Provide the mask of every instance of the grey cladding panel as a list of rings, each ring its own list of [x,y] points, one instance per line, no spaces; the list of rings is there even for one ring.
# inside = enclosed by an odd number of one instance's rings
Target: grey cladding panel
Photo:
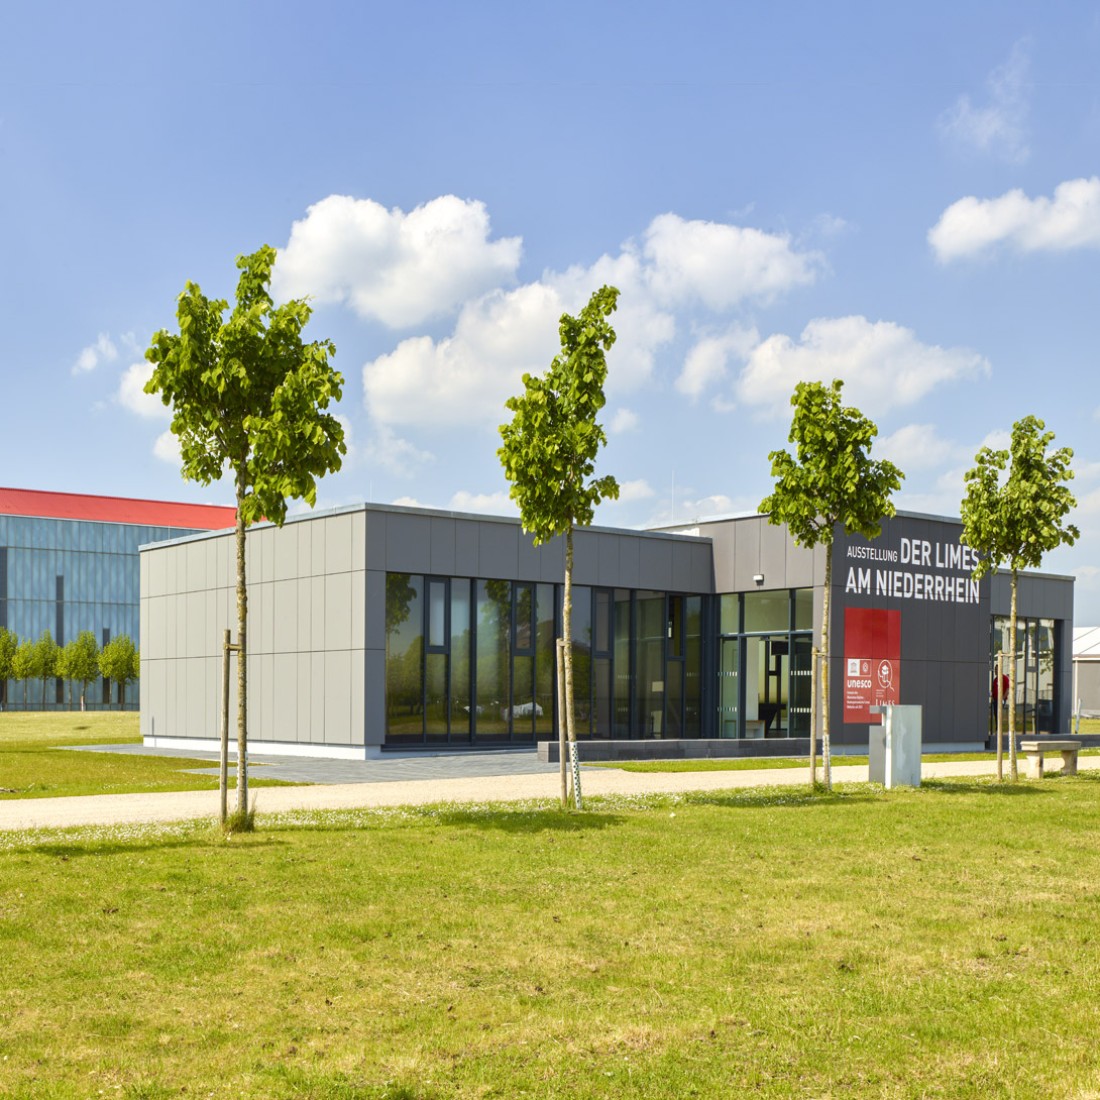
[[[422,574],[431,572],[430,542],[431,538],[431,519],[427,516],[403,514],[391,514],[387,517],[386,566],[387,571]]]
[[[386,574],[380,570],[366,570],[365,578],[366,584],[366,606],[370,611],[366,618],[366,631],[365,644],[368,649],[384,650],[386,644],[384,611],[386,595]]]
[[[510,524],[494,523],[481,523],[479,527],[479,569],[476,576],[492,579],[516,579],[518,567],[518,541],[521,533],[519,527]]]
[[[622,540],[622,536],[615,534],[596,533],[598,558],[596,584],[605,587],[614,587],[618,581],[619,544]]]
[[[760,528],[760,570],[766,577],[764,588],[786,588],[793,587],[789,578],[788,567],[788,549],[790,540],[786,526],[778,526],[765,521]]]
[[[430,521],[430,551],[429,572],[436,575],[451,576],[456,574],[456,521],[448,517],[432,517]]]
[[[641,587],[641,562],[640,539],[622,539],[619,544],[619,581],[616,587],[629,588],[636,588]]]
[[[672,546],[669,540],[661,538],[649,538],[640,540],[640,556],[639,560],[640,578],[640,587],[657,590],[670,590],[673,586],[672,559]]]
[[[465,520],[455,520],[454,524],[455,530],[455,567],[453,572],[454,576],[472,577],[477,575],[479,554],[479,536],[477,523]]]
[[[574,583],[588,585],[598,585],[599,547],[599,535],[591,530],[579,529],[574,533]]]
[[[765,573],[764,587],[772,587],[767,579],[766,572],[761,566],[761,526],[766,520],[745,520],[735,526],[734,532],[735,542],[735,572],[733,580],[733,591],[753,590],[756,586],[753,579],[756,574]]]
[[[517,579],[536,581],[540,580],[541,560],[541,548],[534,545],[533,537],[520,531],[517,538]]]

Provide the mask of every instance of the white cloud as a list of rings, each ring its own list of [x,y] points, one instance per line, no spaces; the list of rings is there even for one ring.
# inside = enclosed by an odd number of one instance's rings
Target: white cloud
[[[911,424],[900,428],[888,436],[881,436],[874,442],[875,457],[891,461],[907,474],[934,469],[966,456],[966,450],[958,444],[943,438],[933,424]]]
[[[435,460],[434,453],[420,449],[407,440],[396,435],[388,425],[378,423],[373,430],[369,441],[361,447],[356,448],[356,455],[361,451],[368,461],[397,476],[412,477]]]
[[[697,398],[707,389],[725,379],[730,359],[734,357],[742,361],[759,341],[757,330],[735,326],[723,334],[703,337],[689,350],[680,374],[674,384],[678,391],[692,398]]]
[[[640,422],[639,415],[629,408],[622,407],[616,410],[607,425],[607,431],[611,434],[624,434],[636,430]]]
[[[987,79],[988,104],[976,106],[965,93],[940,117],[940,128],[944,134],[966,148],[995,155],[1011,163],[1019,164],[1028,159],[1027,128],[1030,57],[1026,43],[1018,42],[1004,64],[994,69]]]
[[[155,441],[153,450],[154,456],[160,460],[173,465],[179,467],[182,461],[179,440],[169,429],[159,435]]]
[[[656,491],[643,479],[620,482],[618,503],[627,504],[654,497]]]
[[[391,503],[396,506],[420,508],[426,507],[420,501],[412,497],[404,496],[394,499]]]
[[[504,400],[520,391],[522,373],[543,373],[558,350],[558,320],[563,312],[577,313],[597,287],[607,283],[621,289],[620,306],[611,319],[618,338],[608,357],[607,393],[612,397],[645,383],[654,373],[657,354],[676,335],[676,318],[670,308],[727,310],[749,298],[765,299],[815,277],[819,262],[817,254],[795,252],[786,238],[731,226],[685,221],[671,214],[653,220],[641,251],[629,241],[617,255],[602,255],[592,264],[544,274],[540,280],[511,290],[495,289],[467,302],[461,309],[452,334],[441,339],[418,336],[402,341],[394,350],[363,365],[364,399],[372,419],[390,425],[468,428],[471,424],[489,425],[507,420]]]
[[[1063,251],[1086,247],[1100,247],[1100,176],[1066,181],[1057,186],[1052,198],[1041,196],[1031,199],[1022,190],[1016,189],[996,198],[983,200],[972,196],[964,197],[948,207],[928,234],[928,241],[941,262],[972,256],[1002,244],[1024,253],[1043,251]]]
[[[692,523],[703,519],[755,511],[755,506],[744,501],[738,502],[723,493],[700,497],[678,497],[673,501],[666,501],[664,505],[651,515],[644,525],[645,529]]]
[[[452,195],[441,196],[407,213],[396,208],[388,210],[372,200],[334,194],[309,207],[305,218],[294,223],[287,246],[279,253],[271,285],[279,298],[309,296],[319,303],[347,303],[360,315],[398,329],[451,313],[470,298],[514,280],[523,245],[519,237],[490,240],[490,219],[483,203],[460,199]]]
[[[460,314],[454,334],[437,342],[424,335],[403,340],[394,351],[367,363],[363,369],[364,399],[372,418],[383,424],[445,427],[466,430],[470,424],[501,423],[509,419],[504,400],[522,390],[521,374],[545,370],[557,349],[557,321],[564,308],[556,292],[539,282],[507,292],[495,291],[467,305]]]
[[[72,371],[74,375],[92,371],[102,362],[110,362],[115,360],[119,354],[115,344],[107,333],[100,333],[94,343],[82,349],[73,366]]]
[[[144,393],[144,388],[152,376],[153,364],[142,361],[131,365],[122,373],[116,397],[117,401],[130,412],[147,419],[168,420],[171,416],[171,409],[162,402],[160,395]]]
[[[828,382],[838,377],[845,382],[844,399],[870,415],[913,404],[941,385],[990,375],[988,360],[967,348],[947,349],[921,343],[912,331],[889,321],[872,322],[862,316],[814,319],[804,329],[797,344],[784,334],[773,335],[754,347],[737,382],[737,396],[745,403],[762,407],[777,415],[789,413],[789,399],[798,382],[815,380]]]
[[[650,286],[657,301],[669,305],[697,299],[714,311],[727,309],[748,299],[769,300],[795,287],[813,282],[824,261],[820,254],[795,252],[787,236],[766,233],[757,229],[695,220],[689,222],[670,212],[654,219],[646,231],[643,248]]]
[[[463,490],[455,493],[450,500],[449,508],[455,511],[510,516],[515,516],[519,513],[517,506],[506,490],[488,494],[473,493]]]

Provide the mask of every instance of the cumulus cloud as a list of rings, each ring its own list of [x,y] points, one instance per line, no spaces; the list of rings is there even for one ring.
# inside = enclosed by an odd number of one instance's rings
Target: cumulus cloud
[[[620,482],[618,502],[622,504],[628,504],[653,497],[655,493],[652,487],[643,479]]]
[[[881,436],[874,442],[875,457],[891,461],[907,474],[938,468],[966,456],[966,450],[958,444],[942,437],[933,424],[912,424],[901,427],[890,435]]]
[[[640,422],[639,415],[629,408],[622,407],[616,410],[607,425],[607,431],[611,434],[624,434],[636,430]]]
[[[680,374],[674,384],[678,391],[692,398],[697,398],[707,389],[725,379],[731,358],[744,359],[760,339],[756,330],[735,326],[724,333],[703,337],[689,350]]]
[[[563,312],[576,313],[600,284],[612,284],[621,290],[620,306],[612,319],[618,339],[609,357],[608,394],[612,396],[635,389],[653,376],[658,352],[676,337],[676,309],[726,310],[751,299],[764,300],[814,278],[821,262],[816,253],[798,253],[787,238],[708,222],[690,222],[669,213],[653,220],[640,246],[629,240],[616,255],[603,255],[591,264],[543,274],[539,280],[513,289],[496,288],[465,303],[450,335],[437,340],[423,335],[404,340],[392,351],[363,365],[364,400],[371,417],[384,424],[438,427],[488,425],[506,420],[505,399],[520,391],[523,372],[544,372],[558,350],[557,321]]]
[[[72,372],[75,375],[92,371],[102,362],[111,362],[118,358],[118,350],[114,342],[107,333],[100,333],[94,343],[82,349],[73,365]]]
[[[419,448],[407,440],[400,437],[387,425],[379,424],[371,434],[369,441],[361,447],[356,447],[355,451],[356,455],[361,451],[370,462],[395,475],[405,477],[413,476],[436,459],[433,453]],[[344,424],[347,439],[348,424],[342,416],[341,420]],[[349,444],[349,455],[352,450]]]
[[[463,490],[457,492],[452,496],[449,506],[454,511],[511,516],[518,515],[518,508],[506,490],[487,494],[470,492]]]
[[[1057,186],[1052,197],[1041,196],[1031,199],[1021,190],[1015,189],[993,199],[979,199],[973,196],[964,197],[947,208],[928,234],[929,243],[940,261],[945,262],[976,255],[1002,244],[1023,253],[1043,251],[1064,251],[1086,247],[1100,247],[1100,176],[1066,181]]]
[[[798,382],[839,378],[845,381],[844,398],[871,415],[913,404],[941,385],[990,375],[989,361],[975,352],[964,348],[947,349],[922,343],[911,330],[891,322],[872,322],[862,316],[814,319],[804,329],[797,343],[785,334],[776,334],[759,343],[751,352],[737,382],[736,393],[742,401],[778,415],[789,413],[790,396]]]
[[[153,453],[156,458],[179,468],[182,461],[182,457],[178,438],[169,429],[159,435],[154,444]]]
[[[965,148],[995,155],[1011,163],[1020,164],[1031,155],[1027,142],[1027,130],[1030,57],[1027,42],[1017,42],[1005,63],[993,70],[985,82],[989,101],[983,104],[975,104],[968,95],[962,95],[940,118],[940,127],[945,136]]]
[[[648,280],[657,301],[670,305],[697,299],[713,310],[727,309],[747,299],[769,300],[799,285],[812,283],[824,261],[820,254],[795,252],[787,236],[767,233],[753,228],[694,220],[689,221],[669,212],[654,219],[645,233],[643,252],[648,268]]]
[[[397,208],[390,210],[371,200],[333,194],[308,208],[306,217],[294,223],[287,246],[279,253],[272,279],[273,292],[280,298],[309,296],[319,303],[347,303],[360,315],[397,329],[453,313],[463,302],[490,289],[513,282],[523,246],[519,237],[490,240],[490,219],[483,203],[447,195],[436,198],[407,213]]]
[[[117,401],[130,412],[143,418],[166,420],[171,418],[171,411],[162,401],[159,395],[148,394],[143,391],[153,372],[153,364],[143,361],[132,364],[122,374],[116,396]]]

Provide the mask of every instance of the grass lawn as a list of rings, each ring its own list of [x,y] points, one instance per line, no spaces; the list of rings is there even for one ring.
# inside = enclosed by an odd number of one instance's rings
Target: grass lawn
[[[614,768],[629,772],[665,772],[734,771],[803,768],[809,768],[809,758],[766,758],[718,758],[601,762],[585,763],[585,767]],[[978,753],[948,753],[922,754],[922,762],[996,761],[996,753],[982,752]],[[868,760],[866,755],[833,755],[832,766],[868,766]],[[1100,749],[1080,749],[1079,756],[1100,754]],[[820,755],[818,759],[819,775],[822,766]],[[1007,769],[1008,754],[1007,750],[1004,757]]]
[[[339,1100],[442,1100],[448,1098],[896,1097],[1049,1098],[1100,1096],[1099,846],[1095,841],[1100,775],[1009,784],[959,780],[889,793],[855,784],[830,795],[778,789],[666,798],[597,800],[580,816],[537,807],[445,807],[265,819],[260,833],[223,840],[203,826],[0,835],[0,1095],[14,1098],[191,1097]]]
[[[185,769],[208,766],[204,762],[191,759],[74,751],[65,751],[61,746],[103,744],[139,743],[138,714],[131,712],[8,712],[0,713],[0,799],[218,789],[217,763],[212,764],[210,777],[190,774]],[[250,767],[250,786],[282,785],[279,781],[256,779]]]

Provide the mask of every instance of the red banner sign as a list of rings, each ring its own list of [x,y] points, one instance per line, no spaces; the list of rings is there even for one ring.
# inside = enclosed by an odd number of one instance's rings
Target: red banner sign
[[[900,688],[901,611],[896,610],[858,608],[845,608],[844,688],[844,723],[880,724],[881,716],[870,714],[870,707],[900,702]]]

